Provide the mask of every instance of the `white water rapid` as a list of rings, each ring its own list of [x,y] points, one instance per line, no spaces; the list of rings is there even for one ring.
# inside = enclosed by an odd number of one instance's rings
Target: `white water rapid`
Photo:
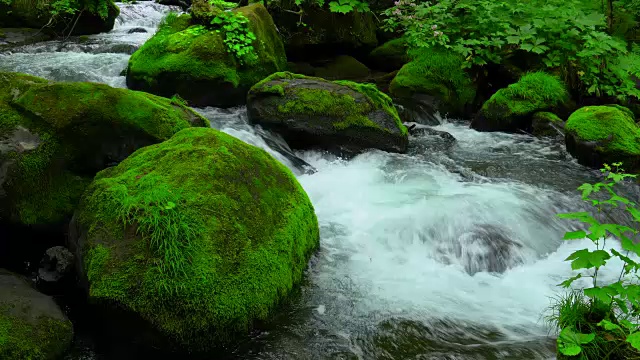
[[[590,245],[583,241],[561,242],[563,232],[571,229],[569,224],[556,218],[558,212],[577,210],[581,203],[575,189],[583,182],[595,180],[595,173],[575,163],[560,144],[520,135],[475,132],[465,124],[445,121],[435,129],[451,133],[458,141],[450,150],[432,149],[430,136],[412,136],[409,154],[402,155],[371,151],[347,161],[317,152],[291,153],[280,140],[247,124],[244,108],[224,110],[209,108],[199,110],[211,120],[212,126],[265,150],[293,169],[314,204],[321,227],[321,248],[311,261],[305,283],[267,330],[219,357],[233,359],[554,359],[555,341],[544,324],[543,315],[552,298],[562,292],[556,285],[573,274],[565,259],[572,251]],[[19,71],[59,81],[94,81],[125,88],[124,70],[131,53],[152,35],[163,16],[172,9],[148,1],[130,5],[120,3],[121,13],[113,32],[81,38],[71,38],[67,42],[51,41],[13,49],[11,53],[0,54],[0,70]],[[74,350],[68,359],[129,358],[127,354],[116,357],[99,357],[91,347]],[[316,169],[315,173],[301,171],[301,159]],[[147,32],[128,33],[133,28],[144,28]],[[614,278],[617,274],[604,272],[603,277]]]

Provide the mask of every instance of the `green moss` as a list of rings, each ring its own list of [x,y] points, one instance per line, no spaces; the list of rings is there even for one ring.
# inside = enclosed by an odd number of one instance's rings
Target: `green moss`
[[[241,65],[232,54],[228,53],[221,34],[210,30],[201,25],[190,25],[190,17],[183,15],[171,21],[163,23],[156,34],[131,56],[127,75],[129,79],[137,88],[168,96],[178,93],[187,100],[201,95],[193,92],[213,91],[218,87],[222,93],[227,92],[224,87],[241,88],[249,88],[270,73],[285,69],[287,63],[284,48],[270,16],[262,4],[256,4],[233,10],[241,13],[250,20],[250,29],[258,38],[253,44],[258,60],[253,63]]]
[[[370,60],[376,68],[388,71],[392,71],[400,68],[411,60],[408,54],[408,46],[406,40],[403,38],[398,38],[389,41],[374,49],[369,55]]]
[[[369,74],[369,68],[351,56],[345,56],[343,55],[336,58],[324,67],[315,68],[315,75],[319,77],[332,80],[345,79],[361,79],[366,78]]]
[[[36,360],[45,360],[54,359],[60,357],[71,342],[73,334],[72,325],[68,320],[59,320],[43,316],[33,319],[29,312],[29,308],[13,304],[0,304],[0,358],[4,360],[21,360],[25,359]]]
[[[17,126],[23,127],[39,139],[34,149],[17,152],[11,149],[0,156],[12,158],[16,164],[9,167],[8,180],[4,185],[7,195],[3,199],[4,206],[0,210],[6,216],[19,223],[29,225],[59,223],[72,213],[84,189],[97,169],[90,168],[96,154],[105,151],[101,147],[116,141],[112,137],[121,135],[129,138],[144,139],[144,144],[166,140],[179,131],[193,125],[206,127],[208,121],[179,102],[140,92],[112,88],[106,85],[89,83],[49,83],[45,80],[21,74],[0,73],[0,137],[6,136],[11,137]],[[127,143],[129,147],[137,145]]]
[[[79,220],[90,230],[84,260],[90,282],[90,296],[95,301],[115,302],[139,314],[180,346],[195,350],[212,347],[236,332],[246,332],[254,320],[267,318],[273,308],[301,278],[311,252],[318,246],[318,224],[311,203],[291,172],[264,151],[213,129],[188,129],[180,132],[166,142],[142,148],[117,166],[99,173],[86,193],[79,210]]]
[[[354,90],[366,95],[377,107],[382,109],[393,117],[397,126],[400,130],[402,135],[408,135],[408,130],[403,124],[400,118],[391,98],[386,94],[378,90],[378,89],[374,84],[366,83],[357,83],[349,81],[336,81],[336,83],[350,87]]]
[[[532,72],[524,75],[518,82],[496,92],[482,107],[480,113],[490,130],[512,130],[518,128],[527,128],[531,123],[531,116],[537,112],[542,112],[559,108],[569,101],[569,96],[565,85],[558,77],[542,72]]]
[[[533,115],[532,120],[532,131],[533,135],[538,136],[557,136],[559,133],[553,126],[560,127],[563,125],[563,120],[553,113],[549,112],[538,112]]]
[[[621,157],[636,156],[640,156],[640,131],[633,118],[629,113],[617,107],[605,106],[587,106],[579,109],[572,114],[567,121],[565,128],[567,132],[575,135],[579,139],[583,141],[594,141],[601,144],[595,149],[615,156],[617,153]]]
[[[254,93],[271,93],[286,98],[286,102],[278,106],[278,113],[286,115],[303,115],[328,116],[342,118],[344,119],[332,125],[338,129],[344,129],[350,127],[369,127],[380,128],[380,126],[366,116],[375,110],[381,109],[391,116],[402,135],[408,134],[407,129],[402,123],[390,97],[379,91],[374,84],[357,83],[345,80],[330,82],[324,79],[285,72],[280,72],[273,74],[259,82],[250,91]],[[347,93],[319,88],[308,88],[292,86],[287,86],[287,80],[306,79],[322,82],[338,84],[349,88],[364,95],[367,101],[358,101],[352,96]],[[393,132],[393,129],[383,128],[387,132]]]
[[[492,117],[520,116],[547,109],[560,105],[568,101],[568,94],[566,87],[558,77],[542,72],[526,73],[518,82],[496,92],[482,108],[485,116]]]
[[[88,126],[89,123],[116,124],[123,127],[133,127],[144,131],[151,136],[159,140],[166,140],[180,130],[192,126],[188,120],[193,117],[199,120],[197,125],[204,126],[205,120],[184,106],[174,104],[168,99],[145,93],[125,89],[113,88],[107,85],[92,83],[57,83],[30,89],[18,98],[14,103],[30,113],[40,117],[53,129],[59,130],[75,126]]]
[[[476,90],[470,77],[462,67],[464,59],[454,53],[430,49],[415,55],[414,60],[403,66],[390,84],[389,91],[393,96],[401,98],[409,98],[417,93],[431,95],[439,100],[444,111],[457,115],[462,114],[466,105],[473,102]]]

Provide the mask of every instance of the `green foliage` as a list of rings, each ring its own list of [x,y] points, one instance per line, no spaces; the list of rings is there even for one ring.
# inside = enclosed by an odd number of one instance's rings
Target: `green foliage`
[[[110,0],[60,0],[31,2],[21,2],[18,0],[0,0],[0,3],[4,3],[9,5],[16,4],[16,6],[27,6],[33,8],[30,10],[40,10],[48,14],[53,18],[70,15],[75,15],[81,12],[86,11],[97,14],[104,19],[108,16]]]
[[[226,11],[217,15],[211,22],[211,24],[217,32],[222,32],[224,35],[224,43],[228,52],[234,55],[240,64],[254,63],[258,60],[257,55],[252,44],[256,39],[256,35],[250,30],[249,19],[242,14],[235,12]]]
[[[558,285],[569,289],[573,282],[581,278],[591,278],[591,287],[579,290],[557,301],[552,307],[556,312],[548,319],[561,330],[558,339],[558,350],[562,355],[571,356],[580,355],[582,359],[628,358],[628,356],[640,356],[640,286],[638,282],[638,272],[640,264],[631,258],[629,254],[640,256],[640,245],[632,240],[640,231],[640,210],[637,204],[616,193],[614,186],[624,180],[637,177],[634,175],[626,174],[619,168],[621,163],[615,163],[613,168],[607,165],[601,170],[604,175],[604,181],[594,184],[584,184],[578,188],[582,193],[582,198],[596,208],[597,213],[611,219],[607,212],[613,208],[621,208],[631,216],[636,226],[631,227],[614,223],[602,222],[587,212],[559,214],[559,218],[575,220],[586,224],[586,229],[567,232],[563,239],[568,241],[587,238],[595,244],[596,250],[583,249],[575,251],[565,260],[571,262],[572,269],[583,271]],[[612,258],[617,258],[624,263],[617,281],[609,284],[603,284],[598,281],[598,273]],[[620,242],[624,254],[613,248],[607,248],[607,239],[610,243],[612,238]]]
[[[604,15],[593,2],[578,0],[534,0],[530,1],[454,0],[428,1],[418,4],[413,0],[402,0],[386,11],[386,29],[404,30],[411,46],[419,48],[446,47],[464,56],[466,67],[481,66],[491,63],[502,63],[519,54],[525,53],[540,66],[560,71],[567,82],[574,88],[588,94],[615,96],[622,99],[632,96],[638,97],[640,93],[629,75],[635,71],[629,60],[625,41],[608,34]]]

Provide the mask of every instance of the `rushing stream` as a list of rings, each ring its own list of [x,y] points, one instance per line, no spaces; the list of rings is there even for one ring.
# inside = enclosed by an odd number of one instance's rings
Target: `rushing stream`
[[[463,123],[444,121],[436,129],[452,134],[458,141],[451,149],[433,148],[433,136],[412,136],[409,154],[402,155],[371,151],[347,161],[314,151],[295,154],[316,169],[316,173],[302,171],[278,139],[248,125],[244,109],[197,109],[211,120],[212,126],[254,145],[262,147],[293,169],[313,202],[321,225],[321,249],[311,262],[305,282],[266,331],[261,332],[229,352],[225,358],[260,359],[554,359],[555,342],[543,320],[543,312],[560,289],[555,285],[571,275],[569,264],[563,261],[572,251],[589,245],[585,241],[562,243],[560,239],[570,225],[554,217],[557,212],[574,210],[582,205],[575,190],[582,182],[595,180],[596,173],[577,164],[557,141],[542,141],[523,135],[476,132]],[[171,8],[147,2],[134,5],[119,4],[121,13],[114,30],[107,34],[41,43],[11,50],[10,54],[0,54],[0,69],[24,72],[59,81],[94,81],[124,88],[123,70],[131,53],[153,34],[158,23]],[[89,342],[81,340],[68,359],[110,359],[141,358],[140,354],[120,353],[102,358]],[[136,27],[148,31],[128,33]],[[616,275],[603,273],[604,278]]]

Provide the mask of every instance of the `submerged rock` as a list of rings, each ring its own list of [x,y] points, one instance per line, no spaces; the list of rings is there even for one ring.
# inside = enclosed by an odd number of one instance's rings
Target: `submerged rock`
[[[366,149],[373,148],[393,152],[406,152],[408,141],[408,132],[401,122],[390,98],[376,89],[374,85],[340,81],[333,82],[318,78],[284,72],[273,74],[254,86],[249,92],[247,109],[250,122],[257,124],[281,134],[290,146],[295,149],[322,148],[332,150],[345,150],[349,152],[359,152]]]
[[[48,293],[62,291],[67,284],[72,280],[72,275],[74,268],[74,256],[69,250],[62,246],[56,246],[51,248],[47,249],[40,263],[37,278],[37,285],[39,290]]]
[[[431,150],[442,151],[446,150],[450,148],[455,145],[457,141],[455,137],[448,132],[436,130],[428,126],[416,123],[404,123],[408,130],[410,135],[416,136],[420,136],[426,138],[428,143],[427,148]]]
[[[554,114],[549,112],[538,112],[533,115],[532,120],[532,135],[539,137],[554,137],[563,136],[564,121]]]
[[[271,17],[262,4],[253,4],[233,11],[249,19],[249,28],[256,38],[253,44],[255,57],[238,58],[227,50],[223,34],[194,23],[189,15],[183,15],[161,25],[157,33],[132,55],[129,62],[127,74],[127,86],[132,89],[144,91],[168,97],[177,94],[194,106],[202,107],[206,106],[227,107],[245,104],[247,91],[255,84],[270,74],[286,69],[287,61],[282,42]]]
[[[640,128],[636,123],[632,113],[626,108],[617,105],[615,106],[589,106],[578,109],[569,118],[565,126],[565,138],[567,151],[577,158],[580,164],[600,169],[604,163],[611,164],[617,162],[623,162],[623,168],[629,172],[640,168]]]
[[[54,226],[63,222],[71,216],[82,192],[96,172],[121,161],[139,148],[165,140],[180,130],[192,126],[207,126],[207,121],[179,102],[140,92],[114,88],[102,84],[88,83],[51,83],[46,80],[23,74],[0,72],[0,217],[0,221],[31,226]]]
[[[413,56],[413,60],[402,67],[390,84],[389,91],[394,98],[398,98],[405,102],[411,102],[415,96],[423,97],[430,96],[442,114],[447,114],[451,117],[465,116],[470,113],[470,106],[474,99],[476,90],[470,76],[462,69],[463,59],[458,54],[434,49],[427,49]]]
[[[106,312],[126,312],[123,316],[108,317],[109,321],[120,321],[116,329],[120,334],[159,348],[193,352],[208,351],[228,341],[236,334],[246,334],[256,321],[267,319],[279,303],[301,279],[312,252],[318,247],[319,229],[314,209],[307,195],[288,168],[263,151],[215,129],[184,129],[166,142],[141,149],[117,166],[100,172],[86,192],[70,226],[70,245],[84,274],[83,281],[91,301],[103,306]]]
[[[45,359],[57,359],[62,356],[73,340],[73,328],[71,323],[51,298],[36,291],[23,279],[17,275],[0,269],[0,358],[4,360]]]
[[[569,95],[565,85],[558,77],[541,72],[532,72],[524,75],[518,82],[498,91],[484,104],[475,119],[471,122],[471,127],[479,131],[494,131],[515,132],[519,130],[531,132],[533,114],[540,112],[553,111],[568,107]]]

